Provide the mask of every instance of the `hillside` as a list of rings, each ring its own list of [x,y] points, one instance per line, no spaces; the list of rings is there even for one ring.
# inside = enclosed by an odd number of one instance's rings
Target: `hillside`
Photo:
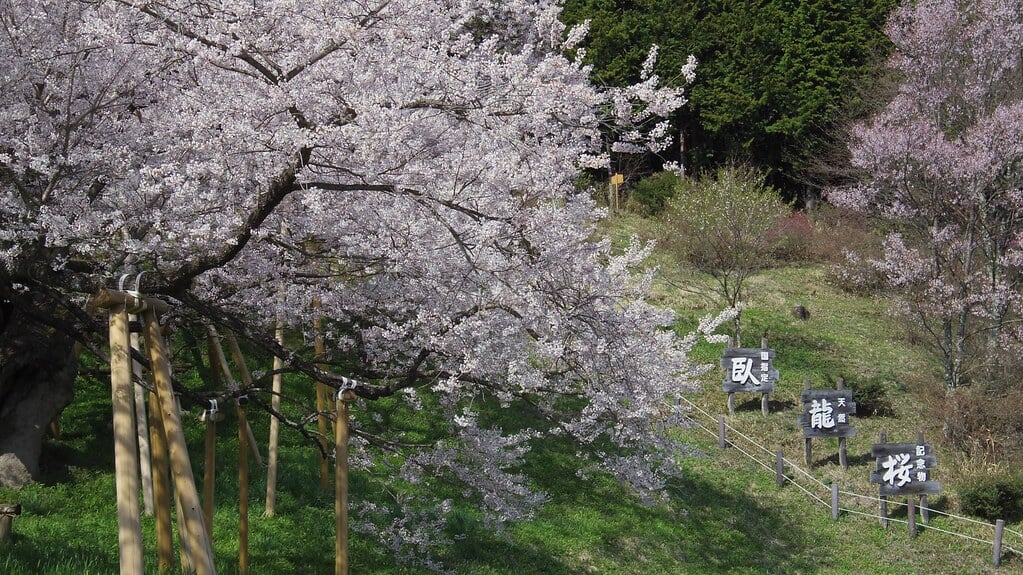
[[[923,350],[911,344],[886,313],[887,301],[847,294],[829,283],[824,266],[781,267],[756,276],[744,318],[744,332],[755,339],[766,333],[782,375],[767,416],[761,415],[759,398],[738,397],[736,414],[727,418],[731,448],[717,447],[717,416],[727,413],[725,394],[720,391],[721,369],[710,370],[700,392],[691,395],[695,425],[677,429],[696,449],[683,460],[681,478],[669,485],[670,503],[643,507],[613,481],[598,476],[587,482],[578,478],[573,445],[546,445],[532,453],[525,471],[551,499],[533,522],[516,524],[506,535],[483,530],[472,509],[455,507],[453,523],[465,533],[437,556],[456,573],[488,574],[665,573],[1023,573],[1023,559],[1006,557],[1000,570],[992,568],[990,527],[939,516],[913,540],[906,534],[905,509],[892,503],[893,524],[885,531],[873,516],[876,503],[842,495],[842,516],[832,521],[825,486],[835,481],[843,493],[876,494],[869,481],[870,447],[882,430],[894,441],[912,441],[918,430],[934,434],[913,391],[936,375]],[[0,502],[18,501],[25,512],[14,521],[15,541],[0,549],[0,574],[101,574],[117,570],[116,523],[109,416],[109,393],[102,378],[82,378],[75,403],[62,417],[63,437],[47,444],[45,482],[18,491],[0,490]],[[316,457],[296,434],[286,434],[277,516],[260,517],[266,475],[254,470],[251,491],[252,573],[328,573],[333,567],[333,498],[318,488]],[[849,470],[839,467],[835,440],[815,440],[812,469],[802,463],[802,441],[797,422],[799,393],[808,377],[817,388],[831,386],[840,377],[886,404],[887,415],[854,418],[859,433],[848,441]],[[236,433],[230,421],[222,426],[218,453],[215,552],[220,573],[236,573],[237,534]],[[662,267],[654,298],[679,310],[681,333],[715,307],[698,294],[705,279],[685,272],[662,253],[651,262]],[[352,573],[417,574],[427,571],[395,565],[391,555],[357,532],[352,535]],[[969,466],[939,449],[937,477],[945,491],[928,503],[934,510],[956,513],[956,482]],[[796,481],[779,488],[775,482],[772,454],[778,450],[814,477],[810,479],[788,465],[785,472]],[[201,477],[202,430],[194,419],[188,428],[197,477]],[[155,571],[152,518],[144,518],[148,570]],[[366,492],[368,483],[353,476],[352,500],[371,499],[381,494]],[[699,360],[716,365],[722,345],[701,345]],[[616,220],[614,235],[635,234],[643,222]],[[795,318],[790,311],[798,302],[811,312],[807,322]],[[265,449],[266,426],[261,417],[254,428]],[[1006,536],[1006,544],[1023,549],[1023,539]]]

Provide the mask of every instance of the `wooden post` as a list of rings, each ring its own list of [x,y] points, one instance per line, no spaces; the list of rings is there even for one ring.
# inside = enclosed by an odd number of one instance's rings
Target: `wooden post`
[[[134,412],[134,394],[132,388],[131,344],[129,335],[128,314],[123,304],[109,308],[109,326],[114,438],[119,557],[120,574],[142,574],[144,570],[141,527],[139,515],[139,475],[138,448]]]
[[[912,495],[907,497],[908,530],[910,538],[915,538],[917,534],[916,511],[916,498]]]
[[[837,483],[831,483],[831,497],[832,519],[836,521],[839,517],[839,488]]]
[[[920,499],[920,513],[922,521],[926,524],[929,524],[930,515],[928,505],[928,498],[927,494],[921,494]],[[917,445],[924,445],[924,435],[922,430],[919,430],[917,436]]]
[[[778,487],[782,487],[785,485],[784,468],[784,459],[782,451],[776,451],[776,460],[775,464],[776,472],[776,480]]]
[[[21,514],[22,509],[20,504],[0,504],[0,546],[12,539],[13,529],[13,518]]]
[[[804,437],[804,459],[808,469],[812,469],[812,437]],[[812,383],[810,378],[804,378],[804,390],[808,391],[812,389]]]
[[[316,395],[316,407],[318,414],[317,421],[321,451],[320,468],[320,485],[322,490],[328,490],[330,485],[328,460],[324,455],[327,450],[327,427],[326,408],[328,391],[326,385],[318,380],[315,385]],[[325,357],[325,345],[322,333],[322,318],[317,311],[314,320],[314,353],[317,361],[322,362]],[[320,306],[319,300],[313,300],[313,307],[318,310]],[[325,370],[327,366],[318,362],[317,368]]]
[[[351,391],[342,391],[337,404],[337,421],[334,429],[335,433],[335,512],[336,516],[335,575],[348,575],[349,571],[348,544],[348,481],[349,477],[348,460],[349,428],[349,403],[354,397]]]
[[[999,567],[1000,565],[1002,553],[1002,544],[1005,524],[1004,520],[1000,519],[996,521],[995,527],[994,538],[993,561],[994,567]]]
[[[719,416],[719,429],[718,433],[719,437],[719,446],[723,449],[727,447],[726,434],[726,425],[724,416]]]
[[[847,439],[844,435],[838,439],[839,445],[839,458],[841,467],[846,471],[848,468]],[[840,377],[836,384],[837,390],[844,390],[844,378]]]
[[[170,490],[169,467],[166,438],[161,411],[156,393],[150,393],[148,400],[150,416],[150,436],[154,493],[154,508],[158,566],[159,572],[166,572],[171,568],[173,557],[172,523],[170,509]],[[150,383],[154,379],[150,374]]]
[[[765,416],[769,414],[769,393],[763,393],[761,402],[762,412]],[[768,349],[768,341],[766,335],[761,339],[761,349],[765,351]]]
[[[264,516],[273,516],[275,512],[277,474],[278,460],[279,420],[271,414],[268,443],[268,462],[266,494]],[[275,356],[273,362],[273,369],[271,407],[274,412],[279,413],[281,408],[282,377],[283,359]],[[284,333],[283,324],[278,320],[275,332],[275,337],[278,343],[284,345]]]
[[[232,332],[228,331],[224,334],[224,338],[227,342],[243,385],[249,389],[253,384],[252,378],[236,338]],[[247,419],[239,420],[239,424],[246,436],[248,448],[258,466],[263,467],[263,461],[253,433]],[[210,324],[209,329],[214,338],[218,352],[218,356],[227,382],[232,380],[229,367],[219,342],[215,328]]]
[[[211,404],[204,412],[202,417],[205,423],[204,450],[203,507],[203,514],[208,534],[213,541],[213,517],[215,505],[216,446],[216,422],[223,417],[216,404],[216,400],[211,400]]]
[[[881,495],[879,494],[879,509],[880,521],[883,528],[887,529],[889,525],[888,514],[887,496]],[[878,439],[878,443],[881,444],[887,443],[887,435],[885,431],[880,431]],[[880,484],[879,486],[879,491],[880,493]]]
[[[144,310],[144,334],[164,424],[171,467],[174,477],[177,497],[180,501],[187,533],[186,538],[193,555],[194,567],[198,575],[212,575],[216,573],[212,558],[212,549],[202,514],[181,422],[173,392],[168,354],[160,332],[160,327],[154,309]]]
[[[154,512],[154,499],[151,460],[146,406],[145,389],[141,386],[133,385],[137,437],[140,468],[140,475],[143,499],[143,511],[146,516],[152,516]],[[130,331],[131,348],[135,350],[141,350],[139,334],[135,331]],[[138,377],[142,378],[142,366],[139,362],[132,360],[133,373]],[[138,315],[129,315],[129,324],[138,321]]]
[[[727,396],[727,403],[729,415],[734,415],[735,411],[735,392],[729,392]]]
[[[246,410],[247,399],[238,401],[237,405],[239,442],[239,469],[238,473],[239,489],[239,575],[248,575],[249,565],[249,522],[248,518],[249,492],[248,436],[246,432],[247,417]]]

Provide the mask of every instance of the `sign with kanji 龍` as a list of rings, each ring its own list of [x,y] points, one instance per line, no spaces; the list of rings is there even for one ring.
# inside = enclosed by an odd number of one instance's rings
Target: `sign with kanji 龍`
[[[801,395],[803,407],[803,413],[799,416],[798,422],[803,429],[803,438],[826,437],[850,437],[855,435],[855,429],[851,424],[849,417],[855,414],[857,405],[853,402],[852,390],[843,389],[841,390],[804,390]]]
[[[774,391],[775,383],[779,377],[779,371],[772,368],[772,360],[775,354],[774,349],[758,348],[726,348],[721,361],[721,365],[726,371],[726,375],[723,385],[723,390],[728,393],[739,392],[753,392],[770,393]]]
[[[931,480],[931,474],[936,465],[936,458],[929,443],[886,443],[884,444],[873,444],[872,455],[876,460],[876,469],[871,474],[871,482],[879,484],[879,494],[883,496],[894,495],[937,494],[940,490],[940,483]]]

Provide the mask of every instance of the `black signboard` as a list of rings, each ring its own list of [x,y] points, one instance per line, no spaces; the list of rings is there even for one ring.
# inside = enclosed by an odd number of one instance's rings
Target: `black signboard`
[[[726,376],[723,383],[723,390],[728,393],[739,392],[751,392],[770,393],[774,391],[776,382],[779,377],[779,371],[772,368],[772,360],[775,354],[774,349],[758,348],[726,348],[721,361],[721,365],[726,371]]]
[[[798,422],[803,429],[803,438],[844,437],[850,437],[855,435],[856,429],[851,425],[850,416],[855,415],[857,405],[853,401],[852,390],[804,390],[801,395],[803,407],[803,413],[798,418]]]
[[[876,460],[877,466],[871,474],[871,482],[879,484],[879,493],[884,496],[891,495],[934,494],[940,492],[940,483],[931,480],[931,474],[937,463],[930,444],[922,443],[887,443],[872,445],[872,455]]]

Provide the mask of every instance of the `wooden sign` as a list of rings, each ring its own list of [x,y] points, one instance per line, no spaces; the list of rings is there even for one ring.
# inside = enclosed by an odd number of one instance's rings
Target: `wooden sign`
[[[856,431],[848,418],[856,413],[856,405],[853,401],[852,390],[844,389],[840,390],[804,390],[801,394],[801,399],[803,406],[803,413],[798,417],[797,421],[803,429],[803,438],[849,437],[854,436]]]
[[[780,376],[779,371],[772,368],[772,360],[775,355],[775,350],[764,348],[726,348],[721,361],[721,365],[726,371],[726,376],[723,383],[723,390],[728,393],[741,392],[749,392],[770,393],[774,391],[776,382]]]
[[[930,444],[922,443],[886,443],[872,445],[872,457],[876,458],[877,467],[871,474],[871,482],[879,484],[879,492],[881,496],[896,495],[933,494],[940,493],[940,483],[931,480],[931,473],[937,463]]]
[[[624,182],[624,178],[623,174],[619,173],[614,173],[611,178],[611,184],[616,187],[622,185]]]

